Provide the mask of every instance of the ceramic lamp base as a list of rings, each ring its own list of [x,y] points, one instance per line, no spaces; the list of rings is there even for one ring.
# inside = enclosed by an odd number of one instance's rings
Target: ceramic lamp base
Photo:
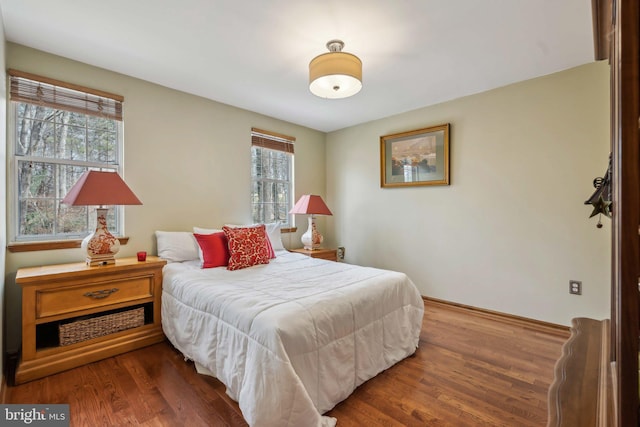
[[[103,255],[105,256],[97,255],[93,255],[89,256],[89,254],[86,258],[86,264],[90,266],[97,266],[115,264],[115,257],[112,255]]]
[[[95,232],[84,239],[81,246],[86,252],[86,261],[87,265],[93,266],[115,264],[115,254],[119,251],[120,245],[119,240],[108,231],[106,220],[108,209],[102,208],[97,208],[97,227]]]
[[[311,215],[308,220],[309,223],[308,230],[302,235],[301,240],[305,250],[315,250],[320,249],[321,245],[323,241],[323,236],[317,231],[315,223],[315,219],[314,215]]]

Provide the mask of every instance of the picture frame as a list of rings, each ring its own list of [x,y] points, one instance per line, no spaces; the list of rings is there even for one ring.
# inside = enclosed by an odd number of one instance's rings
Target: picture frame
[[[450,123],[444,124],[416,130],[380,136],[380,175],[382,188],[445,185],[450,185],[449,153],[450,149]]]

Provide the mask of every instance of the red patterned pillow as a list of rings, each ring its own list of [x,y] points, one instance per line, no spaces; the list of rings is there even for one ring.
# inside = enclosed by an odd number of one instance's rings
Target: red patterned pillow
[[[194,233],[194,236],[198,243],[202,251],[202,268],[210,268],[222,266],[227,266],[230,256],[228,247],[227,238],[224,232],[217,232],[219,233],[207,234],[200,234]]]
[[[237,228],[224,226],[223,231],[227,238],[230,256],[227,268],[229,270],[236,270],[260,264],[269,264],[270,255],[266,240],[267,239],[264,224],[256,227],[239,227]]]
[[[267,249],[269,253],[269,259],[277,258],[271,241],[269,235],[269,230],[266,224],[262,224],[240,225],[227,224],[224,226],[231,228],[247,228],[264,227],[266,236],[265,240]],[[278,227],[278,233],[281,231]]]

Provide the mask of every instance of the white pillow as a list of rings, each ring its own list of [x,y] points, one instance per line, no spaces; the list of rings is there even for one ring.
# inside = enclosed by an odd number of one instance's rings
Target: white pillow
[[[272,248],[274,252],[280,250],[285,250],[281,237],[281,224],[282,223],[278,222],[271,223],[265,224],[266,232],[271,244]],[[260,225],[259,223],[257,224],[239,225],[229,224],[225,224],[226,226],[231,227],[251,227]]]
[[[196,227],[193,227],[193,233],[198,234],[202,234],[204,235],[209,234],[213,234],[221,232],[223,232],[223,230],[221,229],[212,229]]]
[[[274,251],[285,250],[284,246],[282,242],[281,233],[281,224],[282,223],[278,222],[273,223],[265,224],[267,234],[270,240],[272,247]]]
[[[191,232],[183,232],[155,231],[157,243],[158,256],[170,262],[181,262],[199,259],[199,245]]]

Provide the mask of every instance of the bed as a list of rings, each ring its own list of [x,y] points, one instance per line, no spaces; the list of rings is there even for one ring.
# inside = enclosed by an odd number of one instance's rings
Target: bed
[[[250,426],[333,426],[337,420],[322,415],[351,394],[359,385],[415,352],[418,344],[424,309],[423,301],[415,285],[404,273],[321,260],[275,248],[273,257],[268,263],[232,271],[224,267],[203,268],[200,260],[170,262],[163,268],[162,325],[168,340],[188,359],[194,361],[199,372],[213,375],[225,384],[229,396],[236,401]]]

